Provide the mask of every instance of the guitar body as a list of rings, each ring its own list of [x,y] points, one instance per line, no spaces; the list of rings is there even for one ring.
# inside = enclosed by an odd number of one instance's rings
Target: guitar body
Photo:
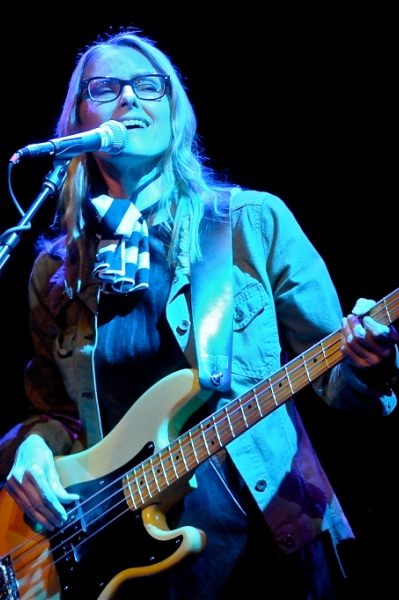
[[[0,597],[8,600],[20,598],[27,600],[58,600],[60,596],[60,586],[58,577],[50,551],[49,543],[45,535],[35,532],[32,526],[24,517],[22,512],[6,491],[2,490],[0,494],[0,551],[2,568],[0,582]],[[21,577],[17,581],[18,573],[22,573]],[[10,561],[8,566],[8,556]]]
[[[188,369],[174,374],[155,385],[135,403],[118,425],[106,438],[93,447],[80,453],[56,458],[57,469],[64,487],[79,494],[81,500],[73,506],[68,506],[68,522],[63,528],[49,533],[35,532],[23,513],[4,489],[0,493],[0,551],[1,557],[0,598],[7,600],[70,600],[82,597],[86,600],[108,600],[112,597],[122,582],[129,578],[148,576],[172,567],[187,557],[202,551],[206,540],[202,531],[188,527],[170,531],[166,522],[164,511],[194,488],[195,481],[192,475],[174,487],[172,496],[154,498],[139,510],[134,510],[129,500],[129,490],[123,474],[169,444],[185,421],[210,395],[200,389],[195,371]]]

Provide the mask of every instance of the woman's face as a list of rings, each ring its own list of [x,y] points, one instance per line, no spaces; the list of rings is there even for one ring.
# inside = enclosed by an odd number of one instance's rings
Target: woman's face
[[[123,123],[128,130],[128,143],[122,152],[118,155],[112,157],[106,154],[106,159],[115,162],[124,157],[135,158],[138,164],[157,161],[166,151],[171,141],[171,119],[169,99],[166,94],[158,100],[142,100],[136,97],[131,85],[125,85],[118,98],[109,102],[100,102],[91,100],[86,93],[79,107],[80,126],[84,132],[98,127],[108,120],[115,120]],[[138,51],[129,47],[110,47],[105,49],[90,62],[86,67],[83,74],[83,80],[94,77],[113,77],[124,80],[130,80],[139,75],[154,73],[155,69],[147,58]],[[105,157],[103,153],[97,154]]]

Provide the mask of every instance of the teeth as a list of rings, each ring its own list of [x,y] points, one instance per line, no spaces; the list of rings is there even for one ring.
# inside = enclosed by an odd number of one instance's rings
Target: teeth
[[[142,128],[146,128],[147,126],[147,124],[143,121],[139,119],[133,119],[129,120],[123,121],[123,125],[127,128],[131,128],[135,127]]]

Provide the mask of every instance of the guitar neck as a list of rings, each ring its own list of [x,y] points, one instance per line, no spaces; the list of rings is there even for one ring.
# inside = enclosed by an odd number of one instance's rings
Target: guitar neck
[[[156,455],[150,458],[125,475],[131,504],[134,509],[139,509],[148,504],[183,478],[194,472],[196,468],[223,447],[282,405],[296,393],[343,360],[341,333],[337,330],[282,367],[271,376],[263,380],[252,388],[183,434]],[[390,325],[399,317],[399,288],[375,305],[368,314],[381,324]]]

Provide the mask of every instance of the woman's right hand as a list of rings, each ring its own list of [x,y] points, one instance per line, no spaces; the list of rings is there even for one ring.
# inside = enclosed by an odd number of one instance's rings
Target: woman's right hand
[[[21,444],[18,449],[13,466],[7,478],[6,489],[10,495],[29,518],[50,530],[61,526],[67,519],[67,512],[61,503],[67,504],[79,499],[79,495],[68,493],[61,484],[56,468],[54,457],[50,449],[42,437],[36,434],[30,434]]]

